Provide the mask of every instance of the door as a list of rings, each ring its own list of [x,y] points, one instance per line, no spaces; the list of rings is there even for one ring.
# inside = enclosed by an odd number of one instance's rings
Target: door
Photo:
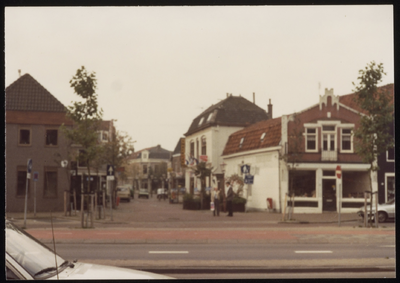
[[[324,179],[322,180],[323,188],[323,205],[322,210],[325,211],[336,211],[336,180],[334,179]]]

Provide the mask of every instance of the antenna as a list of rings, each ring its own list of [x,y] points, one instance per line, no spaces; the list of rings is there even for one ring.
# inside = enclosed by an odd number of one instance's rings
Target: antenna
[[[51,223],[52,232],[53,244],[55,258],[56,270],[57,276],[57,280],[59,280],[58,267],[57,262],[57,258],[56,249],[54,235],[53,223],[52,218],[52,211],[50,211]]]

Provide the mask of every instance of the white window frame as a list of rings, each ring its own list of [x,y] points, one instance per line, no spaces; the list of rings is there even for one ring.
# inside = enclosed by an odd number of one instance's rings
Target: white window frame
[[[393,162],[396,160],[392,159],[389,159],[389,150],[386,150],[386,162]],[[395,155],[395,151],[394,152],[394,157]],[[394,147],[393,150],[395,150],[395,149]]]
[[[330,124],[322,124],[321,131],[321,151],[333,151],[337,151],[337,129],[336,125]],[[327,135],[328,139],[327,148],[329,149],[325,150],[323,147],[324,143],[324,135]],[[328,130],[324,131],[323,128],[325,126],[333,126],[334,128],[334,130],[330,131]],[[332,150],[330,147],[331,138],[332,134],[334,137],[333,136],[334,149]]]
[[[354,152],[353,141],[353,129],[348,127],[343,127],[341,128],[340,129],[340,152],[343,153],[352,153]],[[347,135],[345,136],[350,135],[350,148],[349,150],[343,149],[343,139],[344,133],[343,135],[343,130],[349,130],[352,132],[349,134],[344,134]]]
[[[314,124],[316,125],[304,125],[305,127],[305,133],[303,134],[305,137],[305,152],[318,152],[318,125]],[[314,135],[315,137],[315,149],[308,149],[307,145],[308,141],[308,136],[310,135]],[[311,133],[310,134],[308,133],[307,132],[308,129],[315,129],[315,134]]]
[[[385,202],[388,202],[388,196],[387,192],[389,191],[387,191],[388,187],[387,189],[388,181],[388,177],[394,177],[395,179],[395,173],[385,173]]]

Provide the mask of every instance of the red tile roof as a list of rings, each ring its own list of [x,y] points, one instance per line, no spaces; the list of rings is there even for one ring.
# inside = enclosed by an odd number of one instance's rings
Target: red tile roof
[[[362,109],[360,107],[355,101],[355,99],[356,93],[350,93],[352,94],[343,95],[339,97],[339,102],[355,110],[365,114],[365,111]],[[378,91],[388,91],[388,92],[391,97],[391,101],[393,105],[394,101],[394,83],[379,87],[378,86]]]
[[[240,152],[257,149],[270,147],[279,145],[281,138],[281,117],[276,118],[268,120],[261,121],[232,134],[230,136],[223,152],[223,155],[228,155]],[[240,142],[243,137],[244,140],[240,148]],[[261,138],[264,132],[265,136],[262,140]]]

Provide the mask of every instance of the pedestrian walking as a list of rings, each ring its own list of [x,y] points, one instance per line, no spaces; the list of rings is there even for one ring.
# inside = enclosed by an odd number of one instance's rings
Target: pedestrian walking
[[[211,196],[211,200],[214,204],[213,216],[217,215],[218,216],[219,216],[220,208],[220,191],[218,187],[215,187],[213,191],[212,192]]]
[[[227,217],[228,216],[232,217],[233,215],[233,200],[234,194],[233,189],[229,181],[227,181],[226,184],[228,187],[227,196],[226,198],[228,213]]]

